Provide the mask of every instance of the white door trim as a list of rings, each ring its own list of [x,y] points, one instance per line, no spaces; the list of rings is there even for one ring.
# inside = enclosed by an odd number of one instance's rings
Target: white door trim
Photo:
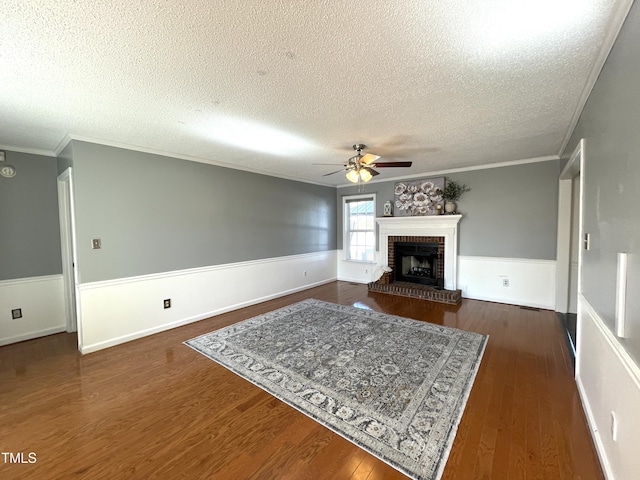
[[[62,261],[66,319],[66,332],[78,332],[78,347],[80,351],[82,347],[81,322],[78,317],[77,270],[75,212],[72,166],[59,175],[57,181]]]
[[[559,180],[558,218],[557,239],[556,280],[556,302],[555,311],[567,314],[569,305],[569,287],[571,255],[570,244],[571,239],[572,191],[573,179],[582,171],[584,160],[584,139],[581,139],[560,175]],[[583,175],[580,175],[579,228],[579,235],[582,240],[583,234],[582,215],[583,205]],[[582,292],[580,272],[581,268],[582,248],[580,248],[578,263],[578,292]]]

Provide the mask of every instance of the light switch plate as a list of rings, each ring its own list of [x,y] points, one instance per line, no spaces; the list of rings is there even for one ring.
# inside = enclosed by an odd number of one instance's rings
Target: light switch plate
[[[92,241],[92,249],[101,249],[101,239],[99,238],[93,238]]]

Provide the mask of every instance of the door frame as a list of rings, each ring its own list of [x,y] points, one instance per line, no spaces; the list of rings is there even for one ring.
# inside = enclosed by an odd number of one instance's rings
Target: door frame
[[[581,139],[559,177],[558,219],[557,238],[556,276],[556,295],[555,308],[556,312],[566,314],[569,309],[569,287],[571,260],[571,228],[572,206],[574,178],[580,173],[579,190],[579,237],[583,238],[583,189],[584,177],[583,173],[584,153],[584,139]],[[578,294],[582,291],[581,284],[582,250],[580,247],[578,258]]]
[[[66,332],[77,332],[78,342],[78,350],[82,350],[81,322],[78,315],[77,268],[75,215],[75,209],[72,166],[68,168],[57,177],[58,200],[61,244],[64,296],[66,319]]]

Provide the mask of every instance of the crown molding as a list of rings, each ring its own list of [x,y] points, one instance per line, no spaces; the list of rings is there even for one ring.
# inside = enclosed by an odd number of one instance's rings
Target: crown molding
[[[597,57],[595,61],[591,72],[583,89],[582,93],[575,110],[558,153],[558,157],[562,158],[579,120],[583,110],[612,49],[633,3],[633,0],[620,0],[619,6],[612,19],[611,25],[606,34]]]
[[[559,160],[560,157],[556,155],[551,155],[549,156],[537,157],[525,159],[473,166],[455,168],[451,169],[439,170],[417,174],[387,178],[383,179],[371,180],[366,184],[380,183],[384,182],[405,180],[409,179],[431,177],[455,173],[460,173],[470,171],[481,170],[504,167],[543,162],[548,161]],[[353,183],[349,183],[347,184],[342,184],[337,186],[337,188],[343,188],[358,185]]]
[[[71,140],[79,141],[128,150],[162,156],[206,164],[243,171],[288,180],[318,185],[321,186],[335,187],[335,185],[292,176],[278,175],[257,169],[235,165],[206,158],[172,152],[129,144],[73,134],[68,134],[60,144],[57,150],[62,151]]]
[[[343,188],[352,187],[357,184],[347,183],[338,185],[310,180],[293,176],[279,175],[257,169],[230,164],[205,158],[166,151],[86,136],[71,134],[66,134],[53,151],[47,150],[24,148],[0,144],[0,149],[24,153],[34,154],[52,157],[58,157],[72,140],[134,151],[201,163],[253,173],[287,180],[335,188]],[[557,155],[538,157],[495,163],[439,170],[402,176],[371,180],[368,184],[438,176],[469,171],[497,168],[548,161],[557,160],[561,157]]]
[[[72,140],[71,136],[67,133],[60,141],[54,151],[57,158],[62,152]]]
[[[28,148],[11,145],[4,144],[0,144],[0,150],[22,153],[38,155],[42,156],[55,157],[57,156],[54,151],[42,149]]]

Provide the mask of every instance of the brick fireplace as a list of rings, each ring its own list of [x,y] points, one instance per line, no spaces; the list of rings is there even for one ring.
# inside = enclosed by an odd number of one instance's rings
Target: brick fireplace
[[[395,281],[403,281],[444,287],[444,269],[445,237],[441,236],[388,236],[388,265],[393,271],[393,277]],[[396,265],[399,259],[413,258],[422,259],[422,258],[433,259],[427,264],[418,263],[410,266]],[[407,270],[408,268],[417,269],[415,274]]]
[[[438,254],[442,256],[437,266],[437,277],[443,279],[442,286],[447,290],[457,290],[457,260],[458,224],[462,215],[441,215],[437,216],[389,217],[380,217],[375,220],[379,226],[379,236],[380,266],[388,266],[396,271],[394,244],[398,242],[431,243],[437,243]]]

